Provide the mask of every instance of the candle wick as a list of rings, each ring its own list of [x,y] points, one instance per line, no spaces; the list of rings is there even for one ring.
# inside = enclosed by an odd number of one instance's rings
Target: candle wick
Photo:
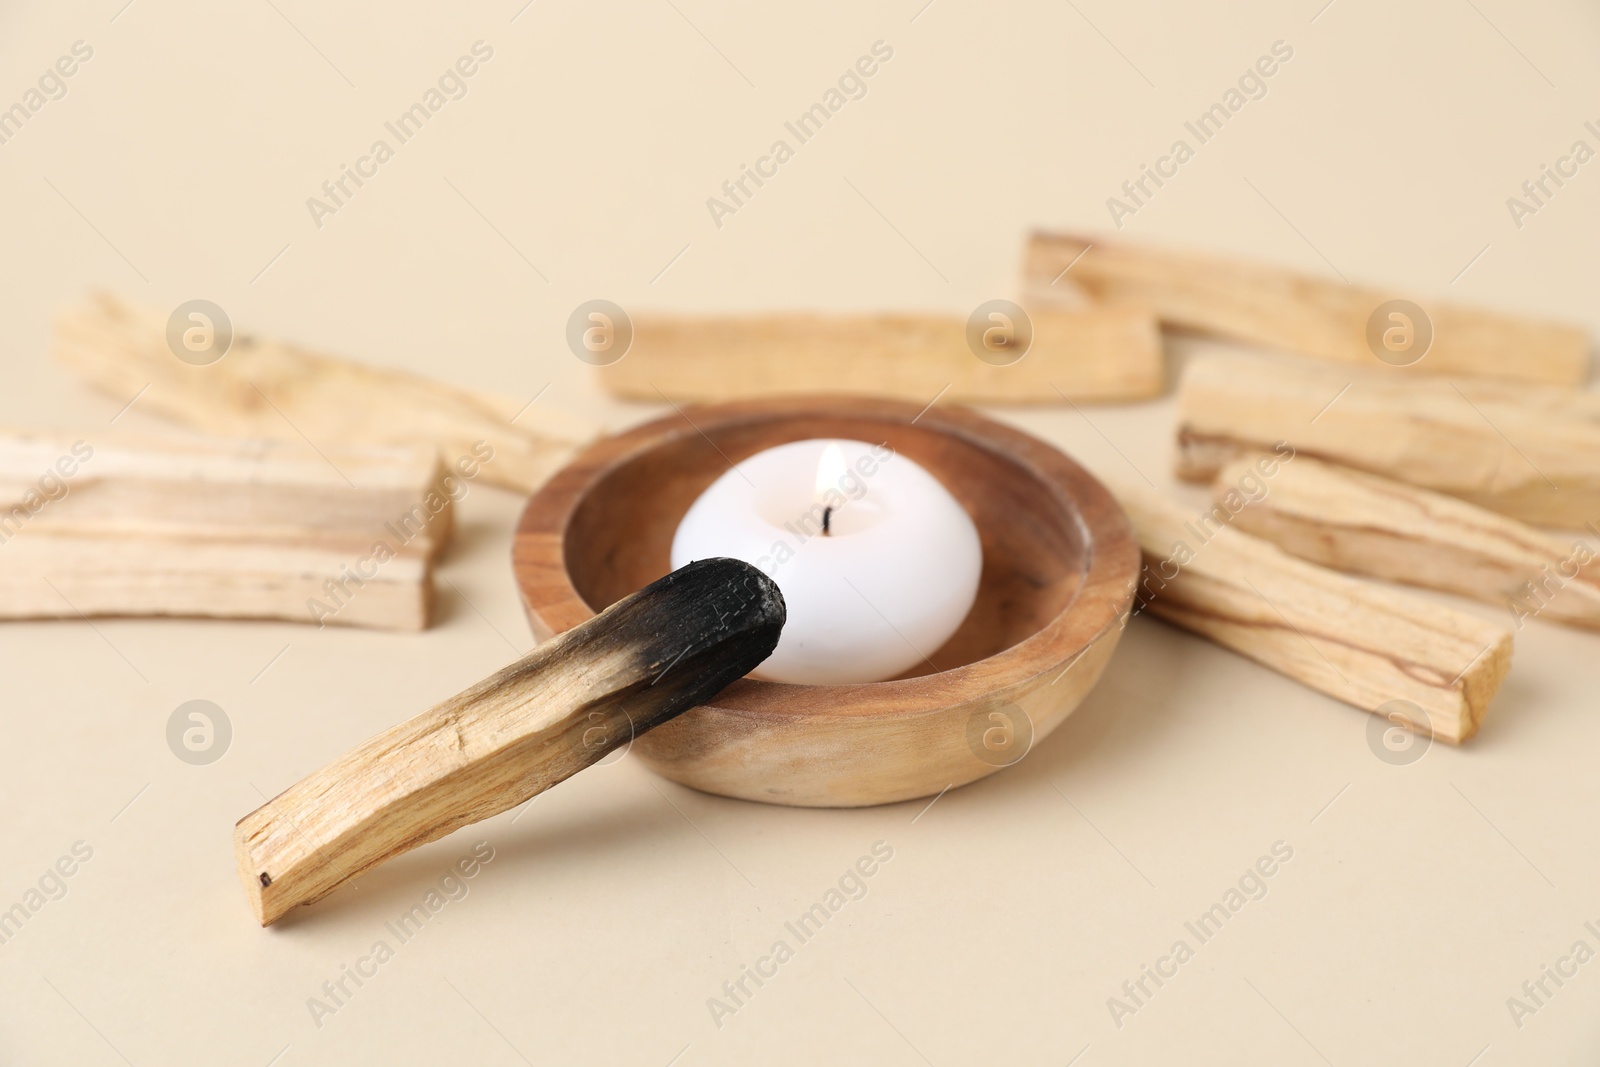
[[[833,508],[832,506],[825,506],[822,516],[821,527],[821,531],[823,535],[830,535],[831,515]]]

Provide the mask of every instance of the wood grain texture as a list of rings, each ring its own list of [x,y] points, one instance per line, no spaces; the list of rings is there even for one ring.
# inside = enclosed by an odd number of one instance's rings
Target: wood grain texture
[[[513,424],[510,420],[524,404],[508,398],[483,396],[408,372],[370,366],[305,350],[297,346],[241,334],[218,362],[197,367],[179,360],[167,347],[164,318],[103,293],[84,306],[58,315],[53,349],[57,359],[120,403],[138,395],[138,407],[212,434],[315,443],[320,447],[338,443],[431,443],[449,465],[470,454],[476,441],[488,442],[495,454],[482,473],[484,481],[520,492],[529,492],[594,433],[591,427],[549,406],[534,405]]]
[[[392,857],[522,803],[714,694],[764,661],[776,645],[786,614],[777,586],[752,566],[730,559],[708,559],[690,564],[616,603],[602,613],[443,703],[374,737],[291,787],[239,821],[235,835],[238,870],[256,915],[263,927]]]
[[[976,780],[1017,759],[1065,719],[1092,687],[1120,637],[1138,566],[1138,549],[1120,507],[1091,475],[1051,445],[960,407],[933,406],[874,399],[822,395],[695,406],[594,444],[529,500],[514,542],[514,567],[533,628],[541,637],[559,633],[668,570],[671,538],[687,507],[732,463],[786,441],[828,436],[886,443],[936,476],[975,520],[984,552],[977,602],[956,633],[923,664],[899,679],[848,686],[812,686],[743,679],[711,701],[640,740],[632,752],[665,777],[710,793],[799,806],[858,806],[908,800]]]
[[[1367,341],[1368,319],[1377,307],[1404,294],[1304,275],[1283,268],[1120,241],[1036,232],[1028,243],[1024,272],[1030,298],[1075,303],[1083,297],[1145,306],[1171,325],[1265,346],[1360,365],[1379,364]],[[1565,385],[1582,384],[1589,376],[1591,337],[1584,327],[1422,298],[1417,301],[1433,324],[1432,348],[1408,370],[1423,374],[1473,375]]]
[[[1463,595],[1505,608],[1516,627],[1532,616],[1600,630],[1600,562],[1585,543],[1561,539],[1510,518],[1452,497],[1302,456],[1279,467],[1259,498],[1250,500],[1233,517],[1233,526],[1269,541],[1293,555],[1330,568]],[[1243,457],[1222,468],[1212,489],[1219,502],[1255,469],[1252,457]]]
[[[407,630],[425,628],[433,595],[430,565],[451,532],[452,500],[434,450],[426,446],[330,447],[322,453],[288,443],[155,438],[97,432],[80,437],[50,433],[0,432],[0,618],[158,615],[266,618]]]
[[[1001,367],[979,360],[969,346],[965,319],[936,315],[838,315],[774,314],[744,317],[640,316],[634,323],[634,340],[625,358],[602,369],[601,382],[616,395],[648,401],[725,401],[764,395],[828,392],[883,396],[925,405],[942,392],[951,401],[1008,404],[1060,404],[1064,395],[1073,400],[1126,400],[1153,397],[1164,389],[1164,361],[1155,320],[1144,312],[1121,308],[1070,310],[1043,308],[1028,311],[1034,331],[1031,346],[1019,361]]]
[[[1600,394],[1549,386],[1430,377],[1404,377],[1385,371],[1338,367],[1315,361],[1240,354],[1218,354],[1195,359],[1186,368],[1179,391],[1178,474],[1189,481],[1210,481],[1219,468],[1242,451],[1268,450],[1285,440],[1300,453],[1379,474],[1464,499],[1532,524],[1576,528],[1600,518]]]
[[[1352,578],[1290,556],[1273,545],[1227,526],[1202,526],[1195,515],[1157,492],[1121,485],[1115,490],[1133,522],[1145,560],[1137,602],[1153,613],[1337,699],[1374,713],[1396,700],[1410,701],[1424,714],[1411,716],[1411,726],[1457,744],[1474,735],[1511,663],[1512,638],[1505,629],[1424,599]],[[1296,459],[1281,468],[1279,478],[1303,460]]]

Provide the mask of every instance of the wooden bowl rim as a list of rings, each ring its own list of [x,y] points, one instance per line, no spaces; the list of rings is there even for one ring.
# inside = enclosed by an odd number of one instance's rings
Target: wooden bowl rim
[[[622,465],[655,448],[712,429],[799,418],[811,415],[918,424],[919,429],[946,434],[1012,462],[1057,496],[1078,525],[1086,559],[1079,586],[1047,625],[1002,651],[959,667],[910,678],[838,685],[807,685],[744,678],[725,689],[709,707],[725,712],[781,717],[918,715],[983,701],[1051,670],[1065,670],[1109,628],[1120,625],[1132,595],[1140,557],[1129,518],[1107,488],[1066,453],[1039,438],[957,405],[923,409],[903,401],[853,395],[817,394],[676,406],[679,410],[596,441],[576,455],[529,498],[518,521],[511,555],[525,609],[538,628],[546,612],[581,622],[596,614],[576,589],[566,565],[566,537],[573,516],[589,492]],[[545,600],[533,604],[524,571],[544,575]],[[1110,609],[1101,617],[1079,609],[1098,602]],[[549,576],[558,574],[561,582],[551,598]],[[817,699],[833,691],[839,699]]]

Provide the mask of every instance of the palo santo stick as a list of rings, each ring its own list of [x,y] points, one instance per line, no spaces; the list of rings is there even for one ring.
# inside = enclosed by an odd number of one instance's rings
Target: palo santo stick
[[[238,869],[259,922],[267,926],[297,905],[310,903],[378,864],[468,824],[507,810],[599,760],[636,736],[707,700],[762,662],[775,648],[786,614],[778,587],[755,567],[733,559],[707,559],[690,564],[625,598],[464,692],[373,738],[285,791],[238,822],[235,835]]]
[[[1292,557],[1267,542],[1226,526],[1211,529],[1176,503],[1148,491],[1125,486],[1115,491],[1131,519],[1146,561],[1136,605],[1335,698],[1375,713],[1394,700],[1410,701],[1425,714],[1392,716],[1413,728],[1456,744],[1474,734],[1511,662],[1512,636],[1499,627],[1424,599],[1351,578]]]
[[[0,434],[0,618],[160,615],[268,618],[409,630],[425,628],[432,598],[431,560],[450,534],[451,496],[441,483],[440,461],[431,446],[334,447],[321,454],[303,446],[275,442],[185,441],[118,436],[115,440],[16,432]]]
[[[1600,629],[1600,563],[1586,544],[1566,542],[1522,523],[1455,498],[1302,456],[1282,465],[1266,485],[1265,495],[1248,501],[1233,517],[1233,526],[1272,542],[1291,554],[1326,567],[1454,593],[1507,607],[1517,627],[1533,615],[1591,629]],[[1212,489],[1219,503],[1256,469],[1252,457],[1242,457],[1222,469]]]
[[[939,394],[952,401],[1005,404],[1061,403],[1063,394],[1071,400],[1130,400],[1156,396],[1164,387],[1163,353],[1155,321],[1144,312],[1123,308],[1065,310],[1029,309],[1033,341],[1023,357],[1007,365],[995,365],[974,356],[964,319],[935,315],[840,315],[777,314],[746,317],[691,317],[641,316],[635,319],[633,342],[624,359],[603,368],[601,381],[612,393],[641,400],[722,401],[776,393],[846,393],[888,396],[925,404]]]
[[[1337,367],[1314,361],[1219,353],[1190,361],[1179,390],[1178,475],[1189,481],[1208,481],[1240,451],[1270,450],[1285,440],[1299,452],[1466,499],[1487,508],[1538,525],[1577,528],[1600,518],[1600,394],[1519,383],[1397,376],[1387,372]]]
[[[1369,320],[1376,310],[1400,294],[1303,275],[1281,268],[1120,242],[1035,232],[1028,244],[1024,272],[1030,298],[1076,302],[1085,294],[1096,299],[1138,304],[1175,326],[1333,360],[1370,365],[1379,363],[1368,341]],[[1413,366],[1418,372],[1488,376],[1564,385],[1579,385],[1588,378],[1590,337],[1580,326],[1424,300],[1418,302],[1431,324],[1432,344]],[[1379,339],[1393,321],[1380,314]]]
[[[321,448],[333,443],[432,442],[448,464],[471,455],[480,440],[493,449],[493,459],[484,466],[482,480],[524,493],[533,490],[579,446],[594,435],[591,430],[550,407],[535,407],[526,417],[527,426],[510,423],[512,401],[483,397],[418,375],[360,364],[249,335],[237,335],[225,355],[213,363],[199,367],[179,360],[168,347],[163,318],[101,293],[86,307],[64,313],[56,319],[55,357],[82,375],[92,385],[121,401],[137,395],[139,407],[213,434],[303,442],[307,438]]]

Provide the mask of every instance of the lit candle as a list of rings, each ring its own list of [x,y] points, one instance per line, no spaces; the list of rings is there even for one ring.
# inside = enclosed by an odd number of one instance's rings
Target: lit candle
[[[773,578],[785,597],[788,618],[776,649],[754,674],[768,680],[816,684],[841,684],[889,679],[924,661],[956,631],[975,600],[982,565],[981,540],[969,515],[942,484],[924,468],[886,446],[847,440],[805,440],[782,445],[751,456],[720,477],[692,504],[676,531],[670,557],[674,569],[697,559],[726,555],[751,563]]]

